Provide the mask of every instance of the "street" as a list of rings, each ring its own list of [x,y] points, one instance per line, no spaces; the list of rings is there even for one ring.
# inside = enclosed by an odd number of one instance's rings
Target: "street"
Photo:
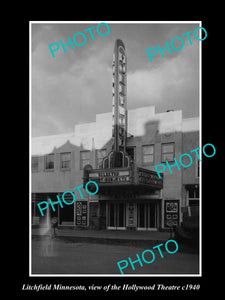
[[[59,240],[54,240],[51,247],[45,239],[41,240],[32,240],[32,274],[85,274],[89,275],[94,274],[107,274],[122,275],[116,263],[122,260],[128,260],[129,256],[133,261],[137,260],[136,253],[141,257],[142,252],[147,249],[152,249],[152,247],[142,246],[138,247],[123,245],[95,244],[93,243],[75,243]],[[140,266],[139,262],[134,264],[135,270],[133,270],[130,263],[127,268],[123,269],[124,275],[128,274],[132,275],[149,274],[198,274],[199,270],[199,256],[196,254],[177,252],[173,254],[163,251],[163,259],[157,250],[155,250],[155,261],[150,264],[143,263],[143,267]],[[147,255],[146,253],[146,260],[151,260]]]

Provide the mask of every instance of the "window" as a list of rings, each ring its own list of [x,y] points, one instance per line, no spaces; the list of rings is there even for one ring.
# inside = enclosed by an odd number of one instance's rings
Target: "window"
[[[71,153],[69,152],[65,153],[60,153],[60,168],[63,169],[70,169],[71,167]]]
[[[135,147],[127,147],[126,150],[127,153],[130,157],[132,161],[135,161],[136,157],[134,156],[136,155],[135,151]]]
[[[106,154],[106,149],[100,149],[102,150],[97,150],[97,154],[96,165],[98,168],[102,162],[103,158],[106,157],[107,153]]]
[[[199,199],[199,188],[195,188],[197,189],[190,189],[188,192],[188,196],[189,200],[198,199]]]
[[[162,162],[170,161],[174,161],[174,155],[175,157],[174,148],[174,143],[164,143],[166,144],[162,144]]]
[[[154,145],[143,145],[142,148],[142,152],[143,164],[150,164],[154,163]]]
[[[90,164],[90,151],[81,151],[80,154],[80,167],[81,171],[83,169],[85,165]]]
[[[36,157],[32,157],[32,172],[38,172],[38,157],[34,156]]]
[[[45,165],[45,170],[54,170],[54,159],[55,155],[53,154],[48,154],[50,155],[46,155],[44,159]]]

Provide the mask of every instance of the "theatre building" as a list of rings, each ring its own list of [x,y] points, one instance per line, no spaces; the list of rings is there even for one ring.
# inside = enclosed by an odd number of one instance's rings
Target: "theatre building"
[[[193,161],[191,167],[178,169],[175,165],[171,175],[167,167],[160,179],[156,173],[154,166],[167,161],[172,165],[175,157],[179,158],[182,153],[189,153],[193,149],[199,147],[199,118],[183,118],[181,110],[156,113],[155,106],[151,106],[127,110],[127,59],[124,45],[121,40],[116,40],[113,56],[112,71],[113,75],[112,86],[112,112],[97,114],[95,122],[75,125],[74,131],[70,133],[32,138],[31,177],[32,225],[44,226],[48,214],[57,217],[59,226],[67,226],[75,228],[131,230],[162,230],[167,229],[172,225],[177,226],[183,221],[183,214],[192,211],[198,211],[199,203],[199,168],[197,156],[192,153]],[[48,210],[43,211],[43,217],[39,210],[37,204],[50,198],[52,202],[57,202],[57,195],[61,199],[65,191],[72,191],[76,198],[75,203],[71,194],[67,193],[64,197],[70,205],[64,205],[54,204],[55,210],[54,212],[49,204]],[[89,195],[83,187],[82,198],[77,189],[73,190],[76,186],[84,185],[90,181],[95,181],[99,188],[97,195]],[[90,189],[93,184],[89,184]]]

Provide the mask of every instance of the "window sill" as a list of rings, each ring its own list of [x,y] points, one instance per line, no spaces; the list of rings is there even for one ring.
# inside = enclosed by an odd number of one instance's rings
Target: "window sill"
[[[44,172],[54,172],[56,170],[54,169],[44,169]]]

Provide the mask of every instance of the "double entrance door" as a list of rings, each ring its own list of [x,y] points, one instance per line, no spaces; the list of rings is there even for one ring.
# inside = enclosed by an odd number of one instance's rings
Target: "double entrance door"
[[[122,203],[109,203],[108,206],[108,221],[107,228],[110,229],[125,229],[125,222],[126,216],[125,203],[121,202]]]
[[[158,207],[157,203],[152,202],[154,203],[149,202],[151,203],[138,203],[137,206],[137,225],[138,229],[142,230],[146,229],[147,230],[152,230],[157,229],[158,225],[159,218],[157,217],[159,216]]]

